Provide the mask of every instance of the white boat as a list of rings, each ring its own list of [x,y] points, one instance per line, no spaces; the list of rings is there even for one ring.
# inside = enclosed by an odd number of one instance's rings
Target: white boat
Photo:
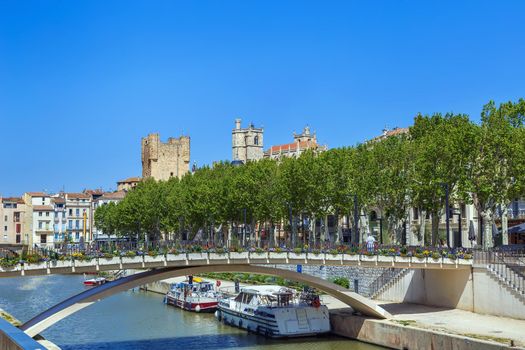
[[[193,278],[192,283],[188,281],[177,283],[172,285],[169,292],[166,294],[165,301],[167,303],[181,308],[188,311],[203,312],[212,312],[216,310],[218,302],[218,293],[214,291],[214,287],[213,283],[204,281],[199,278]]]
[[[241,328],[273,338],[311,336],[329,332],[330,326],[328,307],[320,304],[319,296],[309,293],[302,293],[298,297],[291,289],[273,285],[256,286],[244,287],[237,296],[219,300],[218,309],[215,314],[217,318],[227,324]]]
[[[99,285],[103,284],[107,282],[106,278],[102,277],[95,277],[90,279],[86,279],[86,277],[84,274],[84,279],[83,284],[87,286],[92,286]]]

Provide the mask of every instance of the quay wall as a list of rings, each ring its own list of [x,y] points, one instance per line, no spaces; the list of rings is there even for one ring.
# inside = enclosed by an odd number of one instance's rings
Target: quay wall
[[[401,325],[386,321],[375,320],[353,315],[351,312],[343,310],[331,310],[330,313],[332,332],[338,335],[377,345],[383,346],[394,349],[406,350],[431,349],[478,350],[494,350],[511,349],[510,345],[469,338],[459,335],[443,333],[438,331]],[[512,347],[512,349],[521,349],[516,347]]]
[[[476,267],[471,270],[466,269],[442,271],[438,270],[412,270],[376,296],[377,300],[419,304],[460,309],[477,313],[521,319],[525,319],[525,299],[518,296],[508,287],[502,284],[484,268]]]
[[[329,280],[339,277],[343,277],[348,279],[350,283],[350,290],[366,296],[370,294],[370,287],[375,280],[384,272],[385,268],[377,268],[350,266],[324,265],[302,265],[302,273],[303,273],[324,279]],[[296,271],[298,265],[282,264],[272,265],[276,268]]]

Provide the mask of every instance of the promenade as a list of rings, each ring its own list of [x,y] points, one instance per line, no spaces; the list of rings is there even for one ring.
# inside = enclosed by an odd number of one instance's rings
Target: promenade
[[[435,332],[465,338],[467,344],[469,339],[473,345],[481,346],[485,343],[497,346],[510,346],[512,341],[516,349],[525,348],[525,320],[519,320],[510,318],[479,314],[462,310],[436,307],[406,303],[395,303],[384,301],[376,301],[379,305],[392,314],[392,318],[388,320],[369,320],[401,328],[408,327],[417,330]],[[332,315],[342,314],[351,315],[352,311],[347,305],[329,295],[321,295],[322,302],[330,309]],[[169,284],[182,281],[186,277],[177,277],[147,285],[146,290],[163,294],[168,290]],[[234,284],[230,281],[221,281],[221,290],[232,291]],[[240,283],[241,288],[250,284]],[[206,278],[204,279],[216,283],[213,279]]]

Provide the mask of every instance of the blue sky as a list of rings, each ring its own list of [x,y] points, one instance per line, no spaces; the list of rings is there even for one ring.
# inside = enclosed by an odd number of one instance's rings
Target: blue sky
[[[191,136],[192,159],[200,165],[231,157],[231,130],[237,117],[265,128],[265,146],[290,142],[293,133],[308,124],[317,132],[319,140],[331,147],[350,145],[379,134],[384,126],[409,126],[415,113],[456,112],[468,113],[477,120],[482,105],[490,99],[500,102],[525,97],[525,1],[244,1],[35,1],[1,0],[0,5],[0,133],[2,140],[0,168],[0,195],[19,195],[26,191],[79,191],[85,188],[115,189],[115,180],[141,174],[140,138],[151,132],[160,132],[163,139],[183,133]]]

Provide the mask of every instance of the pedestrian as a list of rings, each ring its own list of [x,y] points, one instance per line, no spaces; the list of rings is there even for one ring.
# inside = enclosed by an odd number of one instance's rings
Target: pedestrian
[[[369,232],[366,240],[367,248],[368,252],[372,253],[374,250],[376,240],[375,239]]]

